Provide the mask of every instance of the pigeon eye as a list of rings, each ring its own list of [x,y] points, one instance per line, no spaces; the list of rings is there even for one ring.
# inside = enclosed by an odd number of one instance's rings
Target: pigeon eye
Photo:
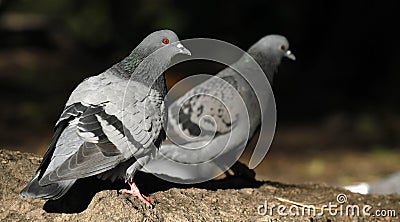
[[[163,44],[168,44],[169,43],[169,39],[168,38],[164,38],[162,41]]]
[[[284,51],[286,49],[285,45],[280,45],[280,49]]]

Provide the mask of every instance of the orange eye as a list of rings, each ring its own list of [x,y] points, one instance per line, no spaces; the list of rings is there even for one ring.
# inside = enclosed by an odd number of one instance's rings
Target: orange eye
[[[169,43],[169,39],[168,38],[164,38],[162,41],[163,44],[168,44]]]
[[[286,49],[285,45],[281,45],[280,48],[281,50],[285,50]]]

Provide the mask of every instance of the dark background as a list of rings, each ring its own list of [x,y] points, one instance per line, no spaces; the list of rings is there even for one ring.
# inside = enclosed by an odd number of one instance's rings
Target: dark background
[[[263,1],[225,1],[143,0],[139,1],[105,0],[90,1],[67,0],[1,0],[0,5],[0,147],[40,153],[45,151],[52,134],[52,129],[69,95],[79,82],[89,76],[98,74],[125,56],[150,32],[160,29],[173,29],[181,39],[203,37],[220,39],[246,49],[266,34],[283,34],[289,39],[291,51],[297,56],[297,62],[284,61],[275,80],[274,89],[278,112],[277,132],[269,160],[279,162],[275,167],[267,164],[266,168],[277,167],[284,170],[286,162],[303,164],[312,173],[317,173],[310,179],[317,180],[323,179],[336,182],[347,182],[352,180],[337,181],[325,175],[326,169],[337,170],[335,163],[342,159],[347,169],[359,161],[358,156],[372,153],[365,165],[366,169],[365,176],[382,163],[384,170],[375,173],[375,177],[387,174],[398,168],[400,157],[399,152],[400,136],[400,80],[399,24],[395,16],[399,11],[395,1],[289,1],[285,0]],[[169,86],[183,76],[171,70],[167,74]],[[266,172],[269,178],[282,179],[281,175]],[[341,152],[350,155],[348,160],[337,154]],[[290,168],[281,174],[289,174]]]

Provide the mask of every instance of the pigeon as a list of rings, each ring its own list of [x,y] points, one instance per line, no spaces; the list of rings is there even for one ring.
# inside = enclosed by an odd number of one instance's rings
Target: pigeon
[[[172,103],[168,108],[168,141],[163,143],[157,156],[151,160],[140,170],[145,172],[154,174],[166,180],[182,183],[198,183],[214,178],[230,168],[223,164],[233,158],[237,161],[239,147],[244,147],[260,125],[261,119],[260,106],[256,96],[248,82],[234,70],[238,70],[251,74],[255,73],[252,61],[257,61],[271,84],[274,75],[283,58],[296,59],[290,50],[288,40],[282,35],[267,35],[254,44],[237,62],[221,71],[213,77],[196,86]],[[209,141],[207,134],[211,129],[215,130],[213,139]],[[244,106],[233,94],[238,92],[244,102]],[[249,120],[240,122],[244,117],[243,112],[248,112]],[[206,116],[211,116],[214,120],[206,121]],[[204,145],[205,149],[195,149]],[[230,137],[232,142],[226,143]],[[228,146],[221,150],[224,145]],[[249,59],[250,55],[254,60]],[[191,140],[186,138],[196,138]]]
[[[358,184],[346,186],[344,188],[350,191],[355,193],[366,194],[372,194],[387,195],[397,193],[395,194],[400,194],[400,189],[398,185],[400,180],[400,172],[396,172],[394,173],[389,175],[376,181],[369,183],[367,183],[363,182]]]
[[[113,181],[117,179],[124,179],[131,186],[130,190],[125,189],[121,192],[131,194],[147,204],[151,204],[154,200],[141,194],[133,180],[135,174],[150,158],[165,138],[163,127],[166,116],[164,101],[166,90],[165,78],[163,74],[170,64],[173,57],[178,54],[191,55],[190,51],[183,46],[174,32],[169,30],[162,30],[151,33],[128,56],[99,75],[90,77],[80,83],[70,96],[59,119],[55,125],[55,132],[47,151],[34,177],[19,194],[27,198],[58,199],[64,195],[78,179],[92,176]]]

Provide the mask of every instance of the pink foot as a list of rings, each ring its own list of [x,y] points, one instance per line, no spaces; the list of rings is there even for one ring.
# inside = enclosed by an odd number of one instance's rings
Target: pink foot
[[[123,188],[120,192],[123,194],[125,193],[130,194],[137,197],[143,202],[148,205],[152,205],[150,204],[154,203],[154,199],[150,197],[148,197],[140,193],[140,191],[134,182],[128,182],[131,188],[130,190],[124,189]]]

